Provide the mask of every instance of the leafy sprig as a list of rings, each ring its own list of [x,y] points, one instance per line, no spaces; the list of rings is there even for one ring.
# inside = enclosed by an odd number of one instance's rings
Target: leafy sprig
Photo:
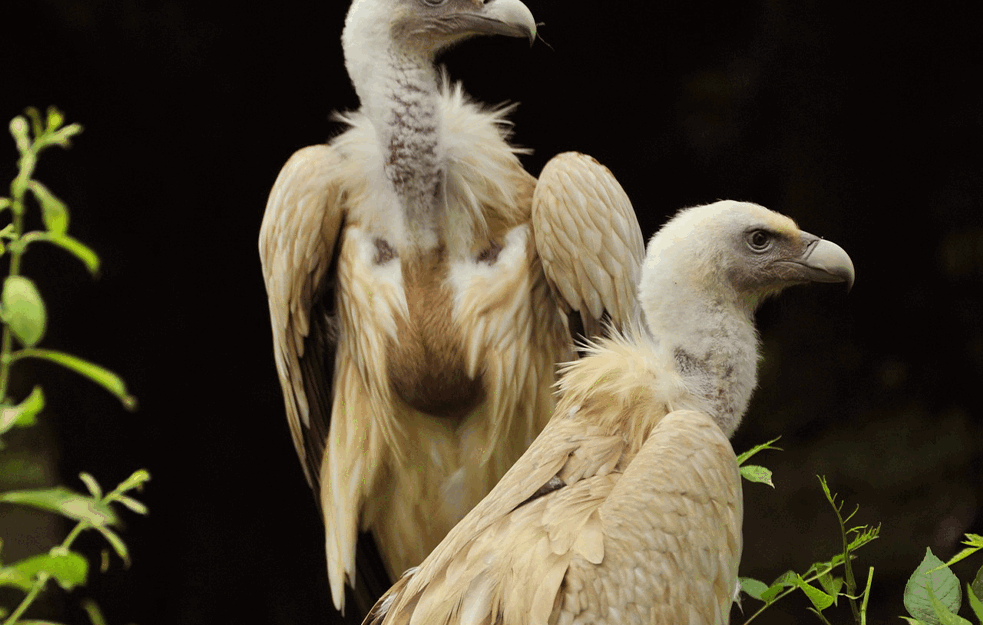
[[[38,242],[50,243],[72,254],[95,276],[99,270],[99,259],[94,251],[68,234],[69,208],[46,186],[33,178],[39,155],[50,146],[69,147],[72,138],[82,131],[78,124],[64,125],[64,115],[55,108],[49,108],[44,117],[37,109],[28,108],[25,116],[15,117],[8,126],[19,153],[18,173],[10,185],[10,197],[0,197],[0,217],[8,210],[10,222],[0,229],[0,257],[9,257],[9,269],[0,289],[0,321],[3,327],[0,343],[0,438],[12,429],[33,426],[46,403],[42,387],[38,384],[19,402],[12,400],[8,387],[12,367],[25,359],[43,359],[69,369],[98,384],[117,397],[127,409],[134,409],[137,403],[118,374],[70,353],[39,347],[48,324],[46,306],[35,283],[21,273],[22,258],[29,247]],[[147,514],[147,507],[131,495],[151,478],[145,470],[138,470],[106,495],[92,475],[83,473],[79,476],[89,494],[85,495],[62,486],[40,489],[0,492],[0,505],[19,505],[61,515],[76,523],[62,543],[46,552],[7,564],[0,559],[0,584],[24,592],[21,602],[10,611],[0,605],[0,621],[5,625],[40,623],[20,619],[53,579],[65,591],[86,584],[89,566],[86,558],[71,549],[75,540],[83,531],[94,530],[101,534],[125,565],[130,563],[129,549],[113,528],[119,523],[115,507],[120,505],[138,514]],[[39,207],[44,230],[24,231],[24,218],[31,203]],[[105,620],[95,602],[85,600],[83,607],[94,625],[105,625]]]

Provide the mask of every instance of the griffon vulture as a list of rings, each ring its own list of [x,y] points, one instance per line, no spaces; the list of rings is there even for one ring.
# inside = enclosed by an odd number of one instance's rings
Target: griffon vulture
[[[547,427],[490,493],[447,536],[418,568],[400,579],[369,614],[365,623],[446,625],[453,624],[726,624],[735,590],[741,549],[742,491],[736,459],[728,440],[743,416],[757,381],[758,339],[753,320],[755,308],[767,297],[795,283],[853,281],[853,262],[840,247],[799,230],[791,219],[754,204],[725,201],[680,211],[650,241],[638,289],[643,320],[608,338],[593,342],[586,357],[566,365],[559,383],[561,398]]]
[[[488,110],[469,101],[434,65],[435,55],[452,44],[479,34],[535,38],[536,26],[530,11],[518,0],[355,0],[349,10],[342,39],[347,70],[362,105],[358,111],[339,117],[349,128],[328,144],[301,148],[284,165],[270,194],[260,234],[260,252],[269,301],[276,362],[293,442],[322,509],[330,585],[335,606],[344,609],[344,584],[355,585],[358,532],[371,532],[392,579],[421,561],[442,538],[490,490],[538,434],[552,412],[556,363],[572,358],[571,328],[584,326],[589,337],[605,314],[616,323],[631,316],[644,243],[628,198],[608,170],[582,154],[565,153],[549,161],[539,181],[525,171],[508,141],[507,108]],[[388,585],[387,581],[365,604],[366,610]]]

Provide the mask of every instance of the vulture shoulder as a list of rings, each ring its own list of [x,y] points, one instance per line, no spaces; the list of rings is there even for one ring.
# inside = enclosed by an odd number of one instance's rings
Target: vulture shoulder
[[[635,291],[645,250],[642,234],[629,198],[612,173],[590,156],[568,151],[552,158],[541,171],[532,199],[532,219],[536,246],[549,284],[565,313],[579,313],[582,333],[587,338],[599,336],[601,316],[606,312],[618,328],[635,318]]]
[[[259,249],[271,316],[276,367],[282,388],[291,436],[309,484],[316,489],[332,408],[331,395],[335,344],[334,273],[338,240],[345,216],[343,201],[344,157],[331,145],[313,145],[295,152],[280,171],[269,196],[260,232]]]
[[[733,597],[741,548],[741,485],[736,460],[728,440],[708,415],[695,411],[677,410],[660,420],[631,462],[623,463],[626,446],[622,436],[573,436],[572,418],[552,422],[526,455],[478,507],[455,528],[422,565],[399,580],[369,614],[366,624],[430,624],[501,623],[515,625],[579,622],[725,623],[730,601],[718,602],[717,597]],[[714,605],[709,622],[704,606]]]

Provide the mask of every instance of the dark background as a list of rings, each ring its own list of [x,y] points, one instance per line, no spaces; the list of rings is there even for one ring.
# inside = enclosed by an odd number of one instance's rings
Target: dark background
[[[858,282],[849,296],[835,284],[793,289],[759,313],[764,353],[760,388],[733,446],[739,451],[781,434],[783,451],[760,458],[775,471],[776,490],[746,483],[743,574],[765,579],[831,556],[838,545],[836,525],[815,476],[826,475],[832,488],[861,508],[854,523],[882,523],[883,537],[860,553],[859,573],[876,566],[870,622],[898,622],[904,581],[929,546],[944,559],[955,553],[964,531],[983,532],[980,397],[983,369],[983,221],[981,217],[983,116],[978,20],[952,3],[833,3],[809,0],[661,3],[527,0],[549,45],[504,39],[469,41],[443,59],[476,99],[489,104],[517,100],[514,141],[536,151],[522,160],[536,174],[551,155],[568,149],[588,152],[613,169],[634,202],[646,238],[678,207],[725,198],[753,200],[794,217],[804,229],[842,244],[855,261]],[[339,38],[348,2],[213,3],[184,0],[145,2],[37,0],[0,5],[0,119],[5,122],[28,106],[56,105],[86,128],[71,150],[46,152],[36,175],[72,208],[71,232],[101,254],[104,268],[95,282],[67,253],[31,250],[23,264],[49,304],[50,326],[44,345],[77,353],[122,373],[141,405],[132,415],[102,390],[48,364],[16,369],[15,397],[40,380],[50,398],[41,430],[9,438],[8,459],[43,444],[42,477],[82,488],[75,475],[87,469],[109,487],[143,466],[154,476],[143,494],[150,516],[125,515],[133,565],[125,571],[118,560],[49,614],[82,623],[77,601],[93,596],[114,624],[335,623],[324,571],[321,525],[288,436],[274,363],[256,241],[267,194],[280,166],[294,150],[338,133],[329,112],[358,106],[343,67]],[[4,529],[4,559],[51,546],[51,538],[22,519]],[[763,622],[812,621],[799,597],[781,602]],[[6,181],[15,175],[13,141],[0,137],[0,173]],[[980,565],[979,556],[955,570],[966,580]],[[78,543],[98,562],[99,538]]]

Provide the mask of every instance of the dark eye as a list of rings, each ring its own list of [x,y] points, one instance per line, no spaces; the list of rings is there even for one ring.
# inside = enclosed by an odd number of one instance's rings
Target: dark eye
[[[753,230],[747,236],[747,243],[752,250],[756,252],[765,252],[771,245],[773,240],[771,234],[763,230]]]
[[[447,0],[423,0],[426,5],[433,7],[437,7],[442,5],[446,3]]]

